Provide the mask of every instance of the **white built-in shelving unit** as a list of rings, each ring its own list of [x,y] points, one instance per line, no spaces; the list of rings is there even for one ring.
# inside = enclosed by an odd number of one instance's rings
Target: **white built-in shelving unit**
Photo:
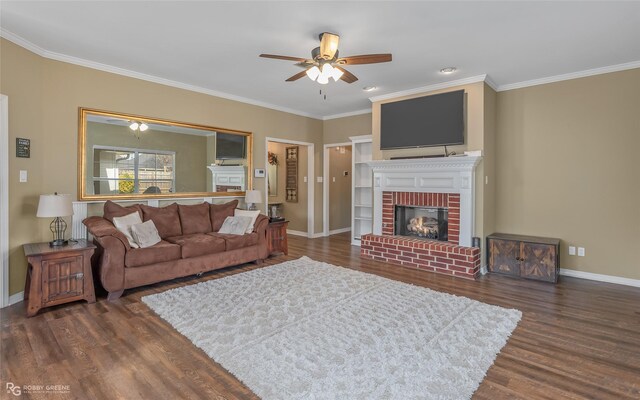
[[[372,170],[368,163],[372,158],[372,135],[357,136],[350,137],[352,144],[352,225],[351,231],[352,235],[351,240],[353,245],[360,245],[360,239],[362,235],[372,232],[372,201],[373,197],[372,188]]]

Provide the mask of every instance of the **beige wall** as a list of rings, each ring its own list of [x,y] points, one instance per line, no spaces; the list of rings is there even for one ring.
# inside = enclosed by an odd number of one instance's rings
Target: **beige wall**
[[[497,135],[496,139],[497,197],[496,231],[556,237],[561,239],[561,267],[595,273],[640,279],[640,262],[637,255],[637,249],[640,242],[640,167],[637,160],[640,147],[640,69],[625,71],[537,86],[497,93]],[[568,256],[567,245],[586,247],[586,257]]]
[[[325,144],[349,142],[349,137],[351,136],[370,135],[372,130],[372,113],[367,113],[358,115],[327,120],[324,121],[323,126],[323,141]]]
[[[351,227],[351,196],[352,190],[351,186],[352,178],[352,146],[340,146],[340,149],[344,149],[344,153],[340,152],[337,147],[329,148],[329,230],[337,230]],[[347,173],[346,177],[344,174],[345,170]]]
[[[9,97],[9,118],[10,154],[15,154],[15,137],[31,138],[32,151],[30,160],[11,157],[9,161],[10,267],[10,295],[23,290],[26,270],[26,264],[21,245],[26,243],[50,240],[49,222],[35,217],[39,194],[57,191],[76,195],[77,177],[77,148],[78,106],[188,122],[210,126],[253,132],[253,168],[265,168],[265,137],[269,136],[315,143],[315,173],[321,172],[323,121],[140,80],[42,58],[2,38],[0,42],[0,92]],[[315,186],[315,233],[322,230],[321,183]],[[28,183],[18,183],[18,172],[21,168],[29,171]],[[264,190],[264,178],[253,178],[254,187]]]

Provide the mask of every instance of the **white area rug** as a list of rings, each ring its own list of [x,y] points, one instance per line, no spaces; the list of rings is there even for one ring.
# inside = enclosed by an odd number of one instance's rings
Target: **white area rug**
[[[147,296],[142,299],[154,311],[264,399],[466,399],[472,396],[521,317],[520,311],[489,305],[466,298],[451,295],[316,261],[303,257],[297,260]]]

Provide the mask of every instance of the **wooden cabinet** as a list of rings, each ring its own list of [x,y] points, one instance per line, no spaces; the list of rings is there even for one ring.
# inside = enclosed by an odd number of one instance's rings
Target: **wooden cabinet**
[[[288,221],[284,220],[282,221],[274,221],[269,223],[267,229],[267,243],[269,255],[281,253],[288,255],[288,248],[287,231]]]
[[[24,251],[29,264],[25,286],[25,302],[28,316],[30,317],[36,314],[41,308],[83,299],[91,303],[95,302],[95,296],[90,259],[95,249],[94,245],[82,240],[65,246],[50,247],[48,243],[36,243],[23,245]]]
[[[559,239],[497,233],[487,236],[488,262],[488,271],[524,278],[557,283],[559,271]]]

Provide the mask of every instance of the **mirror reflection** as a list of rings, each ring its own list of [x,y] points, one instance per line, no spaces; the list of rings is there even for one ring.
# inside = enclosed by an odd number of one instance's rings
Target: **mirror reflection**
[[[251,134],[247,132],[232,131],[209,127],[85,109],[81,109],[81,128],[80,143],[82,154],[81,189],[82,199],[144,197],[148,196],[173,197],[222,193],[226,194],[244,192],[249,184]]]

